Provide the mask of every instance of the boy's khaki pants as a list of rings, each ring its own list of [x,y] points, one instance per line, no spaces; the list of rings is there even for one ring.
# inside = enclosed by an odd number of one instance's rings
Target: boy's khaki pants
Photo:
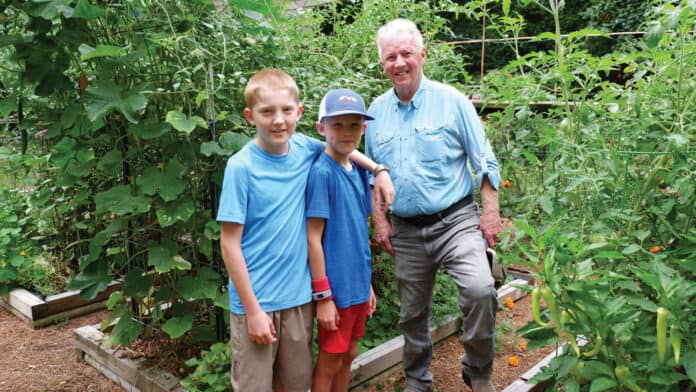
[[[231,336],[230,340],[232,356],[231,384],[235,391],[254,392],[269,392],[274,390],[274,384],[281,387],[283,392],[306,392],[310,390],[312,381],[312,354],[311,349],[314,306],[311,302],[301,306],[269,313],[276,330],[277,338],[275,343],[266,345],[254,343],[249,339],[246,315],[230,314]]]

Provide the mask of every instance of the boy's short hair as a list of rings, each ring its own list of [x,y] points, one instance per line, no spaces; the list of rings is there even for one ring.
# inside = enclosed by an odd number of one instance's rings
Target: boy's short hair
[[[268,68],[259,71],[247,82],[244,93],[247,107],[252,108],[256,103],[259,90],[264,89],[274,90],[275,91],[285,89],[292,95],[297,103],[299,103],[299,90],[296,83],[292,77],[282,70],[272,68]]]

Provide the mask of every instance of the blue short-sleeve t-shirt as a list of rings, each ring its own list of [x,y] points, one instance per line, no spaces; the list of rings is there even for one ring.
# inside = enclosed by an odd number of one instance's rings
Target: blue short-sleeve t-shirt
[[[311,170],[307,188],[307,218],[321,218],[326,219],[322,241],[326,272],[333,294],[333,299],[337,307],[344,308],[369,301],[372,269],[367,220],[367,216],[372,210],[367,171],[352,164],[352,170],[346,170],[325,152],[317,160]]]
[[[221,222],[234,222],[244,225],[241,243],[242,253],[245,259],[252,287],[262,309],[266,312],[281,310],[301,305],[311,301],[311,279],[307,259],[306,223],[304,212],[307,178],[313,162],[323,150],[324,143],[296,132],[289,140],[289,149],[286,155],[268,154],[252,140],[228,160],[225,170],[217,218]],[[230,310],[236,314],[246,313],[230,278],[229,283]]]

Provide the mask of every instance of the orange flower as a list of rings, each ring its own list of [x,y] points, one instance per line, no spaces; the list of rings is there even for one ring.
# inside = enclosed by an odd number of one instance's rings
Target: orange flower
[[[527,341],[522,341],[521,343],[520,341],[519,347],[523,352],[526,351],[527,351]]]
[[[505,298],[505,304],[507,308],[511,310],[514,309],[515,304],[512,298],[508,296],[508,297]]]
[[[508,363],[510,366],[517,367],[521,364],[520,363],[519,359],[515,356],[513,355],[508,358]]]
[[[649,251],[654,254],[660,252],[661,249],[660,246],[656,245],[652,247],[651,247]]]
[[[502,184],[504,188],[510,188],[511,186],[511,182],[509,180],[505,180]]]

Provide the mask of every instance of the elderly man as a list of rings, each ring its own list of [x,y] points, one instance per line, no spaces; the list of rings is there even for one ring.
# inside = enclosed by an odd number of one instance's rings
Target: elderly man
[[[497,295],[486,255],[487,247],[493,247],[501,230],[497,190],[500,180],[498,164],[477,114],[469,99],[453,87],[427,79],[422,72],[426,54],[421,33],[412,21],[397,19],[380,28],[376,36],[381,66],[394,87],[374,100],[368,111],[375,119],[366,130],[366,152],[369,157],[390,169],[396,195],[389,220],[384,210],[376,206],[373,216],[377,238],[384,249],[396,256],[396,272],[401,305],[399,326],[405,338],[403,361],[407,391],[432,391],[432,375],[429,369],[432,357],[432,344],[429,331],[429,318],[436,272],[440,268],[453,279],[459,290],[459,305],[462,312],[464,350],[462,377],[474,392],[495,390],[491,377],[494,355],[494,336]],[[482,211],[480,217],[478,206],[473,197],[474,185],[480,188]]]

